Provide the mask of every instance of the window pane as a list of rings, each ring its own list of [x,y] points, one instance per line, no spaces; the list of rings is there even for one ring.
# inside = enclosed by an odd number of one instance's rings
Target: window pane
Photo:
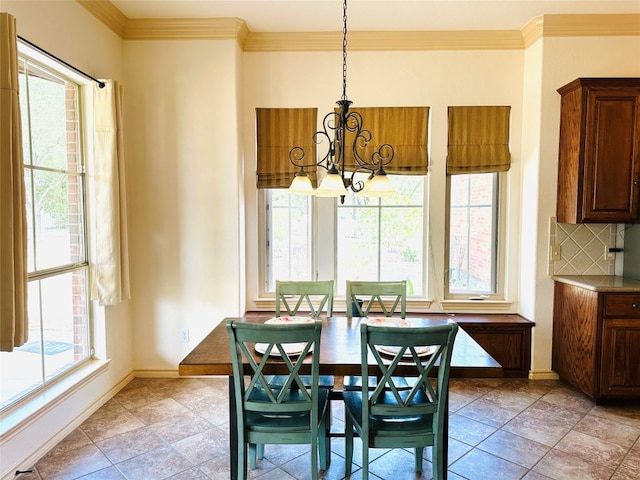
[[[21,108],[23,131],[31,132],[31,136],[23,135],[24,153],[26,157],[30,152],[31,156],[25,163],[53,169],[78,172],[77,146],[78,140],[77,117],[76,113],[77,99],[75,86],[31,63],[21,64],[27,70],[20,76],[21,100]],[[28,92],[28,104],[24,102],[22,92]]]
[[[35,265],[30,258],[28,263],[35,270],[39,270],[84,261],[85,257],[84,242],[83,208],[81,190],[82,177],[55,172],[36,170],[27,170],[25,174],[27,178],[25,183],[28,188],[33,188],[34,192],[29,192],[27,209],[32,216],[29,220],[30,232],[34,238],[29,240],[30,245],[35,242]],[[31,204],[31,198],[34,198],[35,205]],[[28,253],[34,254],[31,248]],[[29,180],[33,177],[33,183]]]
[[[497,173],[488,174],[454,175],[450,178],[449,250],[449,292],[454,293],[468,293],[491,294],[496,292],[496,254],[497,232]]]
[[[344,205],[338,204],[337,235],[337,277],[338,291],[343,292],[345,280],[383,281],[390,280],[408,280],[408,295],[422,295],[424,287],[423,282],[424,248],[423,216],[424,176],[389,176],[399,194],[380,199],[346,195]]]
[[[272,189],[267,191],[267,203],[271,218],[267,250],[268,254],[267,262],[268,280],[267,291],[275,291],[275,280],[312,280],[311,229],[310,196],[289,194],[286,189]]]
[[[79,270],[39,280],[30,281],[28,285],[28,305],[29,331],[27,343],[11,352],[2,352],[0,356],[2,367],[2,408],[20,397],[39,387],[59,374],[67,370],[80,361],[89,358],[88,330],[87,280],[86,267]]]

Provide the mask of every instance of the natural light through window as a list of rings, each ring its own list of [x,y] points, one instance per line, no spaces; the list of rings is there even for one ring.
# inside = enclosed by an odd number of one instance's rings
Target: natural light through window
[[[4,408],[43,386],[74,366],[88,359],[90,355],[89,313],[87,288],[88,274],[85,203],[85,181],[81,151],[79,86],[63,78],[61,74],[21,56],[19,68],[19,80],[25,174],[28,247],[28,308],[29,330],[27,343],[11,352],[1,352],[1,407]]]

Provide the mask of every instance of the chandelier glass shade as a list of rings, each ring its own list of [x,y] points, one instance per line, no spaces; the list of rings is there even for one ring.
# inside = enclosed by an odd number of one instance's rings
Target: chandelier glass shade
[[[349,190],[362,196],[380,197],[394,195],[396,192],[387,176],[384,168],[392,162],[394,155],[394,148],[388,144],[384,144],[367,159],[363,158],[360,153],[372,140],[371,132],[363,127],[363,118],[359,112],[349,110],[352,103],[346,96],[347,50],[347,1],[343,0],[343,91],[341,99],[336,102],[339,108],[325,115],[322,124],[322,130],[317,131],[312,138],[317,145],[326,143],[328,147],[325,156],[319,160],[313,159],[306,161],[303,147],[295,146],[289,152],[289,161],[299,169],[289,189],[289,193],[306,194],[313,194],[326,197],[340,197],[342,202]],[[315,191],[305,169],[319,167],[328,171]],[[356,174],[367,173],[365,181],[356,179]]]

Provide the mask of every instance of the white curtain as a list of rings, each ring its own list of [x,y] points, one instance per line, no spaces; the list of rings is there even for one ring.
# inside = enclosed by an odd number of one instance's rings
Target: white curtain
[[[94,207],[92,215],[95,239],[95,260],[92,264],[91,287],[91,297],[102,305],[114,305],[130,298],[128,251],[128,240],[122,119],[122,87],[115,81],[106,79],[104,88],[100,88],[98,84],[94,84],[93,98],[94,122],[94,153],[90,171],[91,183],[93,187]]]
[[[3,12],[0,16],[0,181],[0,350],[9,352],[25,343],[28,336],[27,307],[27,240],[24,171],[20,112],[18,94],[18,67],[16,22],[13,16]]]

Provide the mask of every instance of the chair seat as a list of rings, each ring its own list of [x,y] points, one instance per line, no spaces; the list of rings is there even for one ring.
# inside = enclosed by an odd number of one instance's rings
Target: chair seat
[[[426,414],[418,414],[410,416],[378,415],[369,415],[369,432],[374,435],[379,433],[390,435],[396,434],[403,435],[407,435],[414,431],[425,432],[425,427],[433,424],[433,413]],[[343,397],[345,404],[345,408],[350,411],[357,427],[361,429],[361,423],[357,420],[362,418],[362,409],[363,397],[362,392],[354,391],[343,391]],[[416,406],[429,403],[426,394],[419,392],[411,404]],[[385,394],[384,404],[393,405],[398,403],[390,392]]]
[[[269,385],[274,387],[283,386],[286,381],[288,377],[285,375],[265,375],[265,378]],[[334,389],[334,376],[330,375],[319,375],[319,387],[323,388]],[[311,378],[309,375],[301,375],[300,377],[306,387],[310,386]]]
[[[343,388],[345,391],[352,390],[362,390],[362,376],[344,376],[343,381]],[[394,382],[397,388],[402,389],[408,389],[412,387],[405,378],[399,377],[393,377]],[[374,377],[370,377],[368,380],[368,386],[369,390],[375,389],[377,385],[377,379]]]
[[[309,412],[275,412],[271,413],[265,412],[252,412],[248,411],[246,417],[246,424],[251,431],[258,432],[270,432],[285,428],[290,431],[298,430],[303,431],[308,430],[309,426]],[[329,393],[327,389],[319,389],[318,396],[318,415],[320,423],[327,409]],[[259,395],[252,395],[252,400],[258,399]],[[288,401],[292,401],[292,397],[288,397]]]

